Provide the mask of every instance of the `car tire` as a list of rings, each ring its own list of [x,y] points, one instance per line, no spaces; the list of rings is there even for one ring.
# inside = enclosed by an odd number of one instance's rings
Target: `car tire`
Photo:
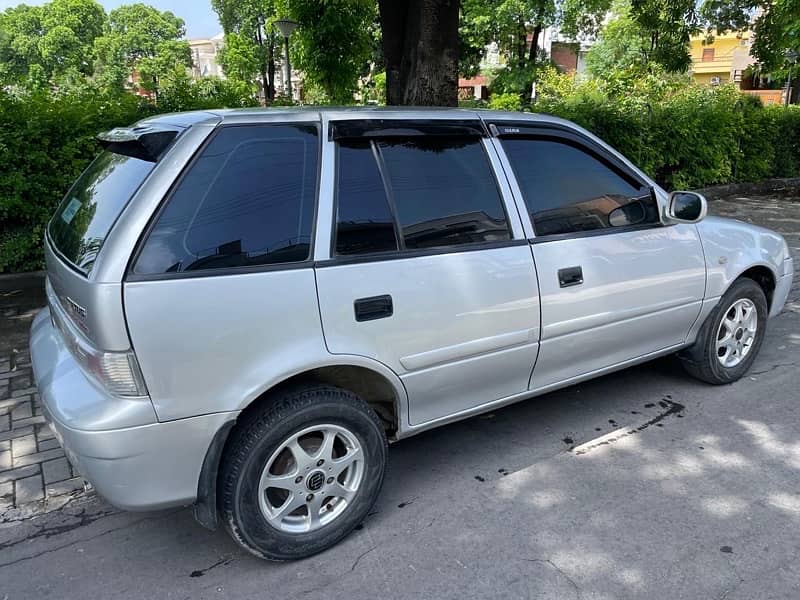
[[[375,502],[381,489],[387,464],[388,446],[383,424],[373,410],[354,393],[328,385],[309,385],[282,390],[261,409],[245,415],[233,430],[224,450],[218,481],[220,514],[231,536],[244,548],[258,557],[271,560],[291,560],[311,556],[336,544],[361,523]]]
[[[734,282],[705,321],[693,346],[678,354],[686,371],[697,379],[716,385],[731,383],[742,377],[749,369],[757,356],[765,335],[768,313],[768,304],[762,288],[752,279],[742,278]],[[752,329],[752,323],[756,325],[754,333]]]

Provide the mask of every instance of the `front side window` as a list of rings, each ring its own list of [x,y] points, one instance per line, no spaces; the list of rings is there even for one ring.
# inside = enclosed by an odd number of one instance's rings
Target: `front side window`
[[[453,247],[476,243],[509,240],[511,236],[501,197],[480,137],[431,137],[422,138],[389,138],[351,144],[340,142],[338,164],[336,253],[343,254]]]
[[[658,206],[648,187],[625,174],[590,151],[570,141],[557,138],[503,138],[502,143],[520,187],[537,236],[564,234],[608,228],[659,223]]]
[[[260,126],[234,126],[221,128],[178,184],[153,227],[134,267],[134,273],[144,275],[252,266],[303,261],[309,259],[316,192],[318,140],[316,127],[308,125],[264,125]]]

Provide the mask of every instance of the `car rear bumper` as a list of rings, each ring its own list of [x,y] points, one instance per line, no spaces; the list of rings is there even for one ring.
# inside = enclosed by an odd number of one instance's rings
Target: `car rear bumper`
[[[56,328],[52,325],[48,309],[43,309],[33,322],[30,341],[32,364],[46,420],[75,468],[112,504],[125,510],[149,510],[191,504],[196,500],[199,475],[206,452],[217,430],[235,417],[236,413],[217,413],[158,423],[149,398],[122,399],[106,394],[84,375],[62,341]]]
[[[794,269],[793,260],[790,256],[784,262],[783,276],[777,279],[770,312],[769,316],[773,317],[780,313],[786,302],[791,289],[793,278]]]

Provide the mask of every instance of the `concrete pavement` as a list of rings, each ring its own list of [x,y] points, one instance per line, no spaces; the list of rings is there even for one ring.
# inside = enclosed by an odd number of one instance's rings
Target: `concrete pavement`
[[[687,378],[673,358],[659,360],[399,442],[390,449],[390,468],[380,501],[361,527],[334,549],[301,562],[263,563],[240,550],[222,531],[208,532],[195,524],[188,509],[139,514],[118,512],[96,497],[78,497],[61,509],[39,517],[0,525],[0,599],[37,598],[537,598],[570,599],[643,598],[796,599],[800,591],[800,374],[800,286],[796,280],[787,309],[770,323],[769,335],[750,375],[730,386],[712,387]],[[750,220],[784,232],[797,259],[800,254],[800,198],[732,198],[713,202],[710,212]]]

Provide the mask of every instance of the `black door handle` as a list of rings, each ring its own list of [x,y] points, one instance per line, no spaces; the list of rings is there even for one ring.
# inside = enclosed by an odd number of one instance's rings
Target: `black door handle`
[[[393,315],[393,303],[391,295],[383,295],[358,299],[354,301],[355,320],[359,322],[367,321],[390,317]]]
[[[578,265],[573,267],[566,268],[558,270],[558,275],[560,287],[568,287],[582,284],[583,282],[582,268]]]

